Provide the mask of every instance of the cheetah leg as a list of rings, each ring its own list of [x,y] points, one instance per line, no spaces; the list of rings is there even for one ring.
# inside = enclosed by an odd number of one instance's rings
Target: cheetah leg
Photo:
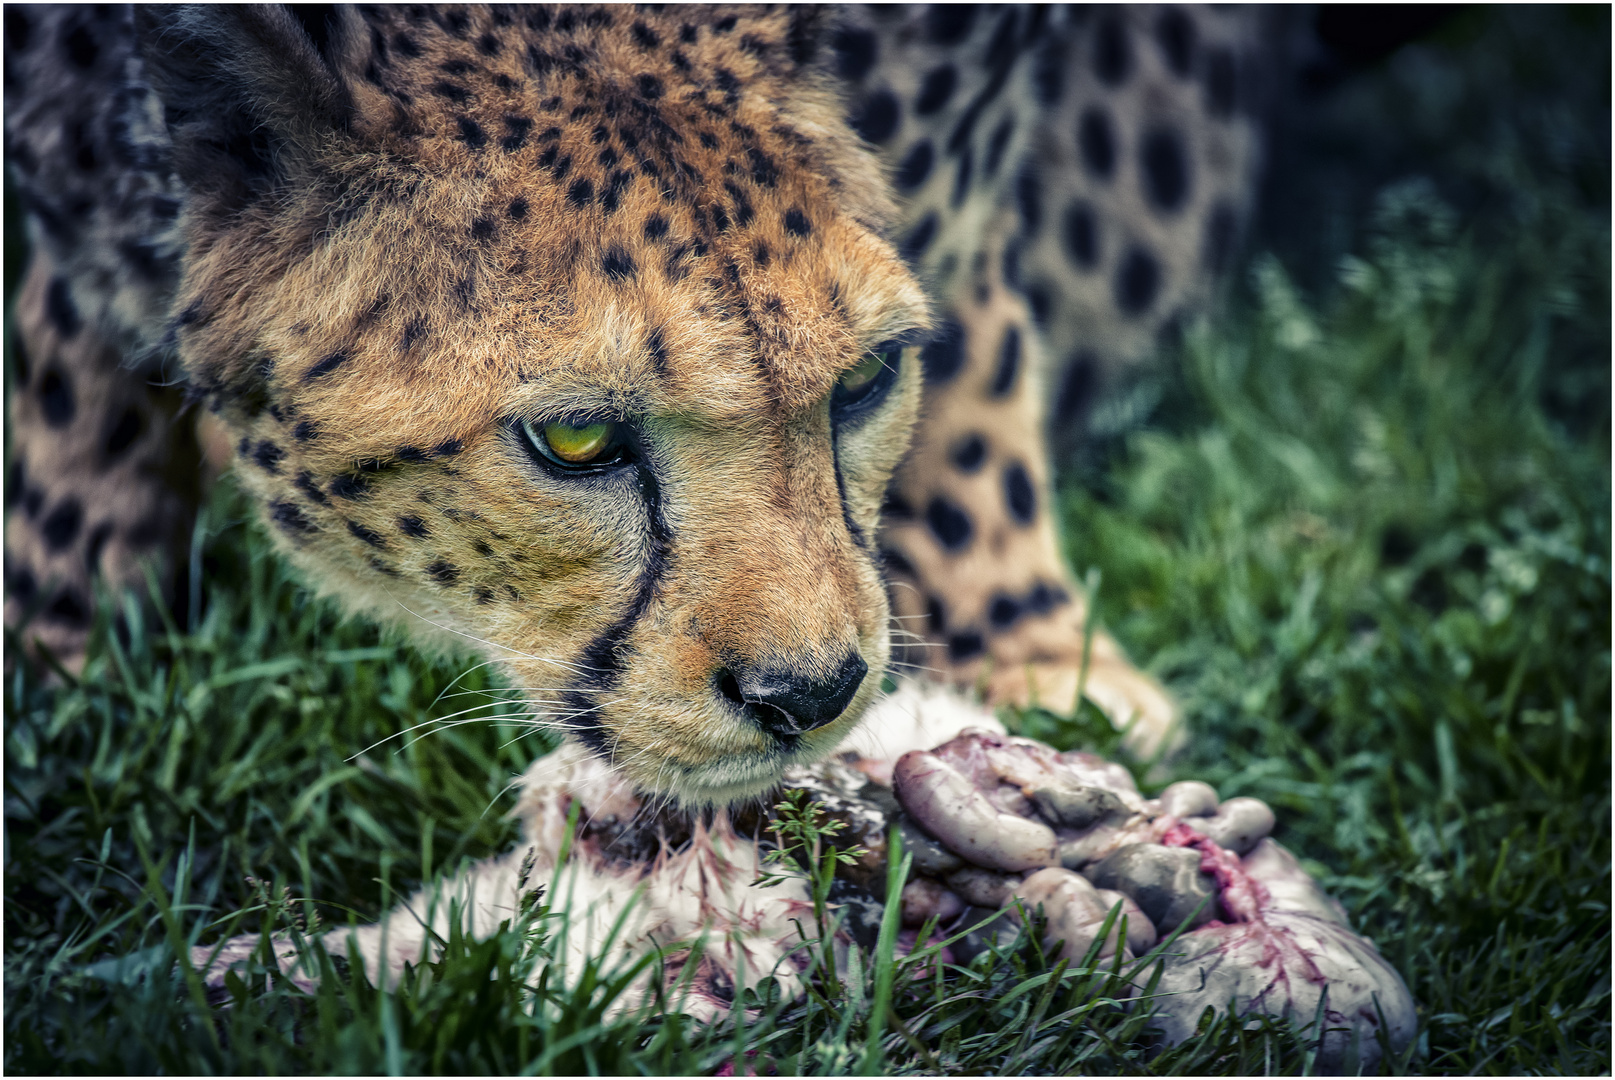
[[[922,418],[913,448],[892,484],[883,521],[882,543],[893,582],[892,597],[904,662],[952,684],[977,688],[988,703],[1040,704],[1062,714],[1074,710],[1079,689],[1128,735],[1129,748],[1146,758],[1175,745],[1178,710],[1159,683],[1130,663],[1115,640],[1101,629],[1092,635],[1084,672],[1086,601],[1061,555],[1045,442],[1044,366],[1026,302],[997,277],[1002,253],[991,246],[950,296],[943,337],[923,350],[927,382]],[[1002,238],[1007,228],[987,232]]]
[[[7,478],[4,556],[6,626],[18,629],[30,653],[42,645],[72,673],[81,669],[98,577],[114,591],[132,587],[146,592],[145,564],[154,561],[160,583],[170,596],[188,547],[200,490],[199,453],[193,425],[179,421],[183,392],[119,365],[122,357],[100,338],[75,305],[70,287],[43,252],[36,251],[17,301],[11,347],[13,371],[8,407],[11,464]]]

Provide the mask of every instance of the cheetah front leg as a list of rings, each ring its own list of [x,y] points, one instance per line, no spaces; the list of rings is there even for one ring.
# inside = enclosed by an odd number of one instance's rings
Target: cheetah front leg
[[[18,629],[30,653],[42,645],[70,672],[79,671],[90,626],[97,578],[115,592],[128,588],[144,590],[146,563],[154,561],[161,586],[171,592],[180,559],[188,546],[200,488],[200,457],[193,425],[177,421],[184,391],[121,365],[122,354],[103,340],[75,300],[72,286],[43,251],[36,251],[16,304],[11,352],[13,377],[8,402],[10,466],[6,482],[4,623]]]
[[[1129,749],[1147,758],[1174,746],[1179,715],[1176,705],[1158,682],[1132,664],[1114,639],[1102,630],[1092,633],[1084,672],[1086,600],[1061,555],[1045,437],[1046,399],[1039,342],[1025,301],[999,278],[1000,254],[991,244],[947,299],[941,335],[922,351],[926,380],[923,415],[912,449],[891,485],[882,529],[903,658],[948,683],[977,688],[990,704],[1040,704],[1062,714],[1074,711],[1079,690],[1127,734]]]

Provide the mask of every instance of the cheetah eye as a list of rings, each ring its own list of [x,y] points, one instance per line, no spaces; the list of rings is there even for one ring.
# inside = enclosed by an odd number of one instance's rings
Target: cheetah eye
[[[607,421],[577,426],[558,423],[538,425],[523,421],[518,428],[529,449],[544,461],[559,468],[574,471],[590,471],[619,464],[626,458],[626,448],[619,424]]]
[[[901,368],[902,348],[894,344],[880,346],[866,354],[859,364],[842,375],[832,394],[831,409],[833,418],[839,422],[851,419],[879,404],[896,380]]]

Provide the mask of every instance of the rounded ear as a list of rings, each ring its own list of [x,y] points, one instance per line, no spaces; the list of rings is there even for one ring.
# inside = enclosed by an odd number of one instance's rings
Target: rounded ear
[[[299,163],[310,161],[327,135],[346,126],[350,108],[348,91],[299,20],[281,5],[136,5],[136,33],[147,76],[162,101],[173,147],[175,169],[193,194],[234,209],[281,183]]]

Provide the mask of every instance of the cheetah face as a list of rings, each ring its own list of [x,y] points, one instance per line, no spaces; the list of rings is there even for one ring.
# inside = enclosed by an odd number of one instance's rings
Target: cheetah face
[[[607,758],[639,787],[693,805],[721,804],[769,789],[786,766],[822,757],[848,733],[879,688],[888,658],[888,608],[874,541],[882,495],[918,417],[921,377],[912,346],[929,326],[923,294],[881,233],[889,208],[875,162],[845,130],[838,101],[802,71],[783,93],[783,12],[674,11],[627,25],[603,8],[559,35],[550,14],[517,26],[496,11],[433,24],[401,11],[346,13],[327,57],[281,39],[274,71],[295,67],[316,92],[306,111],[341,107],[343,121],[308,132],[282,121],[267,181],[244,169],[235,185],[219,182],[221,134],[178,146],[192,186],[190,256],[170,333],[188,373],[236,434],[240,474],[284,548],[318,586],[353,608],[440,642],[473,642],[507,669],[536,712]],[[186,16],[260,20],[237,47],[290,35],[277,14]],[[570,48],[594,66],[538,63]],[[171,21],[155,39],[171,44],[187,27]],[[190,86],[157,71],[169,95]]]

